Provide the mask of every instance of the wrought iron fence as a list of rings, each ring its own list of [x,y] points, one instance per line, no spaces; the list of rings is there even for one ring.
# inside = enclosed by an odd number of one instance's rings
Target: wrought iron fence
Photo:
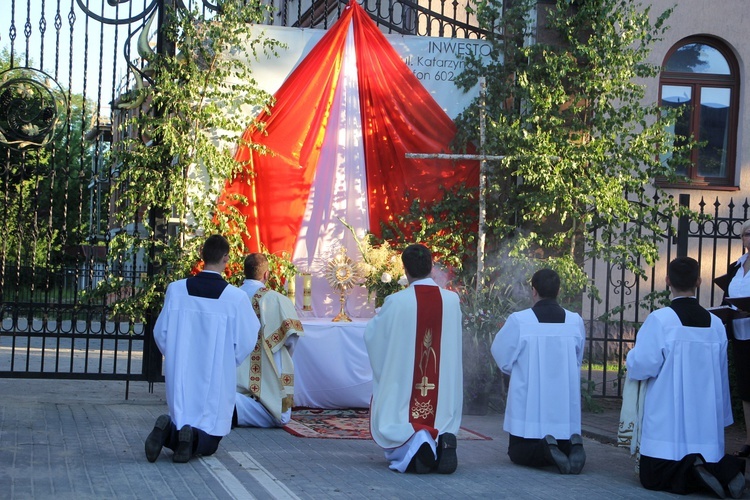
[[[86,292],[92,290],[98,281],[104,279],[106,271],[103,265],[90,269],[74,266],[38,269],[12,265],[7,266],[3,281],[3,301],[0,310],[0,373],[5,377],[44,378],[90,378],[120,380],[146,379],[143,361],[145,337],[144,325],[126,317],[119,317],[113,314],[111,304],[120,297],[105,296],[93,301],[87,298]],[[140,271],[121,274],[136,282]]]
[[[679,203],[697,213],[697,219],[683,217],[672,222],[675,232],[665,224],[663,233],[652,236],[660,248],[660,258],[653,266],[639,261],[638,266],[646,271],[647,279],[639,279],[619,265],[597,260],[588,263],[587,271],[591,280],[601,292],[601,301],[590,298],[583,308],[583,315],[587,325],[586,363],[583,378],[587,381],[590,394],[596,397],[620,397],[626,356],[633,346],[638,328],[651,310],[660,306],[660,300],[668,297],[665,279],[667,263],[677,256],[690,256],[699,261],[703,283],[696,295],[704,307],[719,306],[723,298],[723,292],[712,283],[712,279],[725,273],[730,263],[734,262],[743,252],[740,229],[749,214],[750,204],[746,197],[739,207],[732,198],[722,204],[718,198],[711,203],[702,198],[693,205],[689,194],[680,194]]]
[[[149,15],[168,6],[184,6],[180,0],[51,0],[44,2],[11,1],[0,20],[0,152],[0,377],[50,377],[143,380],[161,380],[161,358],[150,336],[150,326],[112,315],[112,296],[92,301],[84,294],[108,274],[137,282],[140,273],[150,271],[116,263],[106,258],[110,227],[109,185],[116,168],[105,160],[112,137],[112,107],[123,90],[135,85],[127,64],[139,64],[130,48]],[[646,267],[648,280],[637,279],[619,266],[598,260],[588,263],[587,272],[602,292],[602,301],[590,300],[582,307],[588,328],[585,375],[595,396],[620,396],[619,375],[637,328],[651,309],[642,299],[664,289],[665,264],[675,255],[693,255],[699,260],[705,277],[716,276],[743,252],[736,231],[748,215],[748,203],[709,203],[702,199],[695,208],[705,217],[699,222],[675,221],[680,232],[655,235],[663,250],[658,264]],[[363,7],[386,32],[426,36],[483,37],[463,3],[444,0],[364,0]],[[325,29],[341,14],[345,0],[281,0],[271,24]],[[716,305],[721,298],[705,279],[700,297],[703,305]],[[205,0],[194,0],[183,7],[199,7],[210,17],[216,6]],[[681,196],[681,202],[690,205],[689,197]]]
[[[152,272],[147,266],[135,272],[136,263],[125,265],[108,258],[108,242],[114,230],[111,217],[110,183],[118,168],[106,160],[112,139],[113,110],[122,94],[136,85],[136,71],[140,65],[135,47],[148,19],[153,16],[159,23],[167,9],[199,9],[206,19],[215,14],[219,3],[206,0],[53,0],[41,2],[11,0],[0,19],[0,244],[0,376],[162,380],[160,359],[150,333],[151,325],[112,315],[112,304],[116,297],[100,297],[94,301],[88,293],[107,275],[125,279],[137,285],[140,273]],[[410,1],[366,0],[363,5],[385,32],[395,33],[465,37],[481,37],[462,4],[445,0]],[[336,0],[280,0],[270,24],[325,29],[339,17],[347,2]],[[155,28],[156,50],[165,50]]]

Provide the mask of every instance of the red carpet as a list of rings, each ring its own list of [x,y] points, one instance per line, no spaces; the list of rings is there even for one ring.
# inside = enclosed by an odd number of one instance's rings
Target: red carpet
[[[369,409],[341,409],[337,410],[315,409],[295,409],[292,413],[292,420],[283,429],[297,437],[335,439],[372,439],[369,430]],[[458,440],[490,440],[491,438],[461,427],[457,436]]]

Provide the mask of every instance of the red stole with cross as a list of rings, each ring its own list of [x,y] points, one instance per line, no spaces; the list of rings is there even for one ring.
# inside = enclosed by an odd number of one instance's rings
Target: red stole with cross
[[[438,439],[438,430],[434,428],[438,398],[438,390],[442,325],[442,298],[439,286],[417,285],[414,288],[417,305],[417,315],[415,345],[415,358],[412,387],[409,409],[409,420],[415,431],[426,430],[432,435],[433,439]]]

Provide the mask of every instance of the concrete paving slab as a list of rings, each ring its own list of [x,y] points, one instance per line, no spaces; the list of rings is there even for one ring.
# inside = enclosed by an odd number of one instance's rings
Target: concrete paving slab
[[[399,474],[388,470],[381,450],[373,441],[299,438],[281,429],[236,429],[223,440],[216,455],[175,465],[166,449],[155,463],[146,462],[143,444],[157,416],[167,411],[163,384],[156,384],[152,393],[145,382],[132,382],[125,400],[125,382],[60,380],[0,379],[0,498],[25,499],[141,499],[148,498],[253,499],[324,499],[485,498],[574,499],[607,498],[622,499],[665,498],[674,496],[642,489],[634,472],[634,463],[626,450],[585,437],[587,462],[581,476],[561,476],[552,469],[534,469],[513,465],[507,457],[507,436],[502,430],[502,414],[466,415],[462,425],[493,440],[460,440],[458,449],[459,467],[453,475],[423,475]],[[609,408],[599,414],[584,414],[584,427],[595,430],[584,434],[614,436],[619,409]]]

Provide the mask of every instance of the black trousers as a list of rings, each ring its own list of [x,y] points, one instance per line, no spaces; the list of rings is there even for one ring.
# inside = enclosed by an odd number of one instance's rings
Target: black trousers
[[[739,340],[732,338],[733,363],[735,374],[735,380],[737,395],[742,401],[750,401],[750,340]]]
[[[688,454],[679,461],[655,458],[642,455],[640,459],[640,480],[645,489],[663,491],[684,495],[695,492],[701,491],[705,488],[692,468],[697,457],[703,457],[699,454]],[[745,460],[726,454],[718,463],[705,463],[705,469],[717,478],[724,487],[739,473],[745,474]]]
[[[517,437],[511,434],[509,440],[508,454],[512,462],[516,464],[534,467],[542,467],[555,464],[547,459],[544,452],[545,446],[542,439]],[[558,447],[565,455],[569,455],[571,447],[570,440],[557,440]]]

